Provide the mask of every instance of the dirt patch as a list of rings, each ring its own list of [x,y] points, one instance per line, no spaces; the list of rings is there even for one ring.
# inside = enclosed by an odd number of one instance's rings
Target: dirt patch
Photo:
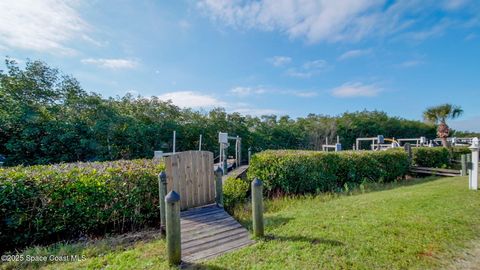
[[[463,251],[463,252],[459,254],[457,259],[455,259],[453,263],[444,269],[458,270],[461,269],[476,270],[480,270],[480,240],[476,240],[478,241],[473,242],[471,248]]]

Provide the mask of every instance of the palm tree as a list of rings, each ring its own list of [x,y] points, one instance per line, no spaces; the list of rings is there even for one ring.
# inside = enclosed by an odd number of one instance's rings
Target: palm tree
[[[463,109],[459,106],[454,105],[450,104],[443,104],[441,105],[435,106],[427,108],[423,113],[423,116],[426,121],[434,124],[438,124],[437,129],[437,135],[442,141],[442,145],[447,148],[447,139],[449,135],[450,130],[446,122],[447,119],[455,119],[462,115]]]

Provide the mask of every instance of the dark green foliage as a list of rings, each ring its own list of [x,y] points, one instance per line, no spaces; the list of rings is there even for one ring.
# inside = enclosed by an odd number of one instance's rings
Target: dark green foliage
[[[242,156],[247,159],[247,147],[252,147],[253,153],[268,149],[308,149],[319,150],[327,137],[332,143],[338,134],[344,149],[350,149],[356,138],[381,135],[399,138],[424,136],[435,138],[435,127],[420,122],[387,116],[385,112],[367,111],[348,113],[338,116],[328,116],[311,114],[304,118],[292,119],[287,116],[270,115],[258,117],[244,116],[237,113],[226,113],[224,109],[217,108],[205,113],[180,108],[155,97],[145,98],[128,95],[115,98],[104,98],[97,94],[85,92],[77,81],[40,61],[26,61],[25,68],[21,68],[13,61],[7,59],[7,70],[0,73],[0,153],[6,156],[5,166],[41,164],[49,164],[61,162],[96,161],[152,157],[154,150],[172,151],[172,131],[177,130],[177,151],[198,149],[199,134],[203,134],[203,149],[214,152],[218,156],[218,132],[225,132],[242,137]],[[230,147],[228,155],[233,155],[234,147]]]
[[[248,173],[248,179],[259,177],[263,182],[265,191],[270,193],[278,191],[293,194],[329,191],[337,191],[346,185],[357,185],[366,181],[371,182],[388,182],[393,181],[405,175],[409,167],[408,155],[401,149],[386,151],[352,151],[334,152],[300,151],[293,150],[267,151],[256,154],[252,157]]]
[[[88,234],[100,235],[110,232],[124,232],[155,223],[159,221],[158,202],[158,184],[157,175],[163,168],[163,164],[150,160],[137,160],[127,161],[121,160],[113,162],[106,162],[82,163],[24,167],[20,166],[0,170],[0,235],[1,249],[8,249],[35,244],[74,238]]]
[[[249,183],[241,179],[238,178],[228,177],[223,184],[223,200],[225,208],[230,209],[234,207],[237,203],[241,203],[245,201],[247,194],[249,190]]]
[[[441,168],[445,168],[449,166],[450,162],[450,154],[448,149],[443,147],[419,147],[412,149],[413,155],[413,162],[412,160],[413,165],[423,167]]]
[[[455,146],[457,147],[453,147],[449,148],[450,156],[450,158],[451,160],[460,161],[463,154],[471,154],[471,150],[466,146]]]

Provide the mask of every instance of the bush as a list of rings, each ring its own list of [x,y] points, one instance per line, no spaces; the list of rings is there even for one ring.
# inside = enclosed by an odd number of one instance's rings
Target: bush
[[[270,150],[255,154],[252,158],[248,172],[248,179],[259,177],[264,183],[264,188],[266,192],[280,191],[293,194],[332,191],[337,191],[347,184],[351,186],[360,184],[366,181],[373,182],[386,182],[393,181],[403,176],[408,172],[409,166],[408,156],[403,149],[394,149],[387,151],[352,151],[330,152],[283,150],[276,151]]]
[[[467,147],[469,146],[457,146],[449,148],[450,154],[450,159],[453,160],[460,161],[463,154],[471,154],[471,150]]]
[[[419,147],[417,148],[412,148],[413,159],[412,163],[416,166],[424,167],[441,168],[445,168],[449,166],[450,162],[450,154],[448,149],[443,147]]]
[[[159,218],[158,207],[158,184],[157,175],[163,169],[164,165],[152,160],[123,161],[64,164],[57,165],[24,167],[20,166],[6,169],[0,169],[0,234],[1,249],[5,250],[40,243],[44,244],[55,241],[73,238],[88,234],[101,235],[110,232],[122,232],[131,230],[158,222]]]
[[[223,187],[223,196],[224,208],[231,209],[238,203],[244,202],[247,196],[247,193],[249,189],[249,185],[246,181],[236,178],[230,177],[225,180]]]

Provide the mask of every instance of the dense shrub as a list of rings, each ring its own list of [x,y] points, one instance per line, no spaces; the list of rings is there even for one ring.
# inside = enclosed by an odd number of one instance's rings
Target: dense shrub
[[[39,243],[44,243],[77,237],[88,234],[99,235],[109,232],[123,232],[158,222],[158,183],[157,176],[164,165],[152,160],[141,160],[123,161],[65,164],[57,165],[24,167],[20,166],[0,170],[0,235],[1,249],[9,249]]]
[[[419,147],[412,149],[413,159],[412,164],[418,166],[423,167],[444,168],[448,167],[450,163],[450,154],[448,149],[443,147]]]
[[[469,146],[455,146],[457,147],[453,147],[449,148],[451,161],[452,160],[455,160],[460,161],[463,154],[471,154],[471,150],[467,147]]]
[[[238,178],[229,177],[225,181],[223,185],[223,196],[224,208],[231,209],[235,204],[243,202],[246,199],[248,190],[249,190],[249,186],[248,182]]]
[[[335,191],[341,188],[346,184],[359,184],[365,181],[382,182],[394,181],[407,173],[409,166],[408,155],[401,149],[377,152],[373,151],[353,151],[331,152],[281,150],[277,151],[269,150],[256,154],[252,157],[248,173],[248,178],[259,177],[264,183],[265,192],[279,191],[290,193],[305,193],[323,191]]]

